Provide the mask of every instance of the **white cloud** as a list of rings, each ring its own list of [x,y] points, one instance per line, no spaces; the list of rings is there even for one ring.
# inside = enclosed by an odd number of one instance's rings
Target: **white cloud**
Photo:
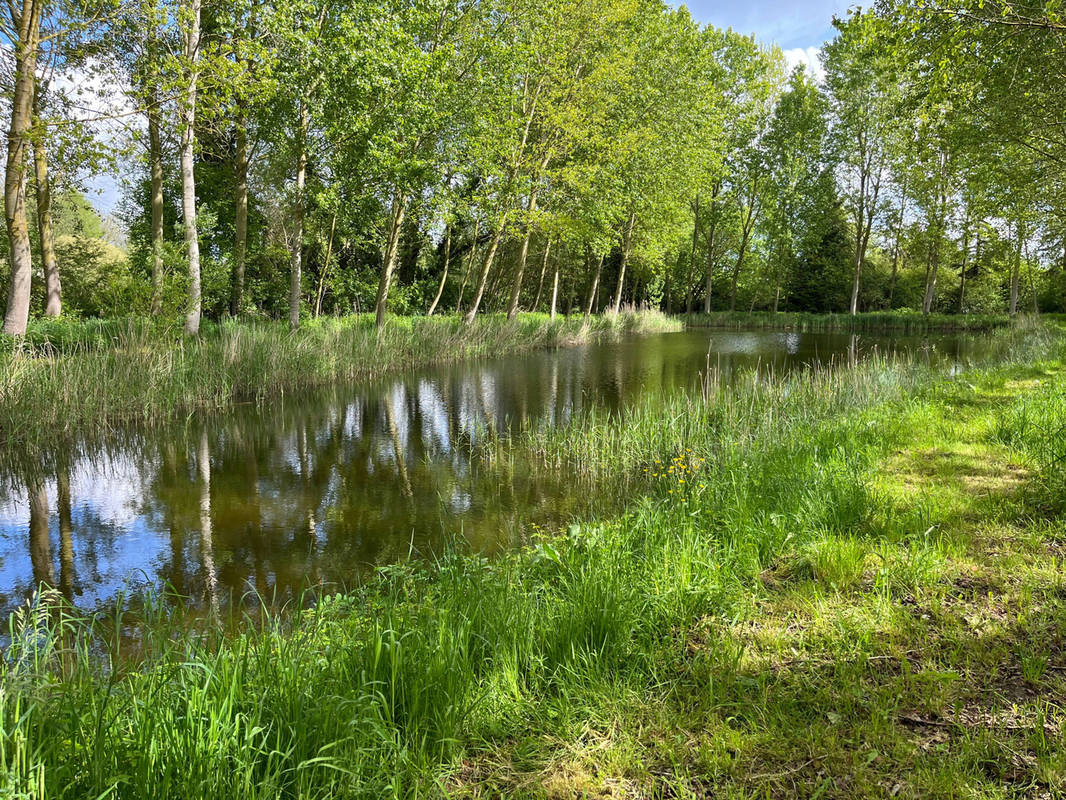
[[[801,64],[805,66],[808,73],[814,77],[817,82],[821,83],[824,79],[824,71],[821,61],[821,47],[810,46],[805,48],[793,48],[784,50],[783,53],[790,70]]]

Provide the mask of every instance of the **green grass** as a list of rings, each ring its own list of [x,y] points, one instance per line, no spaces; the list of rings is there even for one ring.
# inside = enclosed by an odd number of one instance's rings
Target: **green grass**
[[[281,323],[242,323],[206,324],[198,340],[183,339],[180,329],[143,320],[89,321],[36,321],[22,340],[0,337],[0,447],[35,452],[70,439],[104,433],[118,426],[155,423],[203,409],[220,409],[241,401],[260,402],[269,398],[335,382],[366,379],[390,371],[484,355],[500,355],[521,350],[612,339],[631,334],[680,329],[680,324],[653,311],[589,318],[523,314],[510,321],[501,315],[481,316],[469,327],[457,317],[392,317],[379,337],[371,315],[310,321],[293,334]]]
[[[895,311],[891,312],[868,312],[855,315],[843,314],[818,314],[802,312],[713,312],[709,314],[696,313],[678,316],[688,326],[733,329],[763,328],[768,329],[787,329],[803,331],[838,331],[871,333],[884,332],[911,334],[943,332],[983,332],[1011,326],[1012,322],[1008,315],[982,315],[922,314],[918,312]],[[1026,316],[1015,321],[1016,326],[1036,324]]]
[[[74,619],[47,597],[21,615],[0,668],[0,796],[162,798],[217,797],[1054,797],[1065,792],[1066,602],[1059,426],[1066,417],[1062,340],[1046,332],[1001,333],[1009,347],[997,364],[953,376],[901,360],[724,385],[618,417],[586,418],[559,432],[535,431],[513,445],[516,457],[538,457],[543,467],[633,484],[633,507],[623,518],[583,522],[492,562],[457,552],[431,565],[394,565],[352,595],[328,597],[312,610],[250,621],[243,634],[226,639],[211,625],[194,629],[161,611],[141,632],[134,660],[101,647],[96,633],[118,623]]]

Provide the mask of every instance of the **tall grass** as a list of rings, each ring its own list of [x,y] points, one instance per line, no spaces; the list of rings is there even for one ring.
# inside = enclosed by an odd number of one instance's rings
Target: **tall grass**
[[[816,422],[917,395],[936,386],[947,376],[944,369],[910,353],[875,353],[849,364],[842,360],[776,376],[771,368],[754,369],[732,377],[724,384],[709,354],[696,394],[652,399],[615,413],[593,407],[564,427],[549,425],[528,432],[516,446],[488,441],[483,455],[527,459],[544,467],[597,479],[636,481],[656,472],[654,460],[674,457],[691,448],[712,452],[719,460],[742,444],[774,442]],[[1002,330],[986,336],[979,360],[971,368],[1034,363],[1057,351],[1064,336],[1048,327]],[[1045,419],[1043,425],[1050,431],[1054,426]]]
[[[524,314],[511,321],[502,316],[483,316],[468,326],[456,317],[395,317],[379,336],[370,315],[313,321],[294,333],[278,323],[228,323],[206,326],[198,339],[186,340],[178,329],[143,320],[38,322],[23,340],[2,339],[0,348],[0,444],[44,447],[77,435],[89,435],[118,425],[159,422],[177,414],[224,407],[240,401],[260,402],[269,398],[335,382],[362,380],[391,371],[458,359],[617,338],[628,334],[679,329],[680,324],[652,311],[588,318]]]
[[[912,418],[918,395],[946,397],[974,375],[952,378],[919,365],[888,360],[774,379],[756,376],[728,388],[708,381],[703,392],[672,401],[668,411],[638,409],[621,418],[592,417],[556,434],[532,432],[524,446],[549,468],[597,472],[607,481],[646,471],[655,491],[619,520],[583,523],[492,562],[470,555],[451,554],[429,566],[391,566],[354,594],[326,598],[316,608],[286,617],[263,616],[234,639],[221,638],[212,627],[189,631],[162,611],[145,627],[136,663],[94,648],[96,623],[71,616],[44,597],[14,620],[11,644],[0,663],[0,796],[158,798],[223,797],[317,798],[442,796],[478,779],[468,766],[535,720],[559,729],[608,698],[649,692],[686,679],[671,655],[702,618],[728,619],[745,601],[745,590],[765,567],[786,552],[806,552],[808,567],[846,580],[855,571],[818,549],[823,537],[907,536],[926,527],[923,508],[894,506],[877,495],[866,476]],[[1016,425],[1017,447],[1029,447],[1029,428]],[[1035,353],[1017,350],[1016,359],[1049,352],[1046,340]]]
[[[1023,452],[1031,453],[1039,464],[1038,485],[1041,491],[1041,501],[1054,515],[1066,512],[1066,381],[1049,384],[1027,396],[999,418],[994,434],[997,441]]]
[[[844,314],[817,314],[801,312],[719,312],[679,315],[687,326],[732,329],[752,328],[785,329],[814,332],[821,331],[840,331],[866,333],[889,333],[916,334],[960,331],[983,332],[1011,326],[1012,320],[1008,315],[979,315],[923,314],[916,312],[871,312],[854,315]],[[1024,317],[1015,322],[1021,324],[1033,324]]]

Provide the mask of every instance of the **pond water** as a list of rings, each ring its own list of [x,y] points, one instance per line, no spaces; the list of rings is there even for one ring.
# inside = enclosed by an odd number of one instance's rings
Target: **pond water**
[[[535,526],[549,527],[620,503],[624,500],[508,459],[488,462],[471,453],[483,437],[504,436],[523,426],[560,425],[593,406],[617,410],[639,399],[695,387],[710,364],[724,379],[741,370],[762,366],[780,370],[866,357],[875,352],[916,352],[934,360],[966,361],[987,347],[980,338],[947,336],[895,338],[820,333],[688,331],[413,371],[368,384],[337,387],[261,406],[240,406],[228,413],[196,416],[170,427],[123,433],[57,461],[64,465],[44,476],[8,467],[0,484],[0,609],[5,615],[45,581],[86,612],[106,609],[147,589],[171,588],[197,609],[258,597],[274,604],[289,601],[310,585],[344,589],[374,566],[412,557],[430,557],[456,538],[487,554],[527,541]]]

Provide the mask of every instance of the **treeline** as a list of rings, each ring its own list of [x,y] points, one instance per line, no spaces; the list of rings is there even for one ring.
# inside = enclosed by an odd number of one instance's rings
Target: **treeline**
[[[1066,132],[1061,17],[1052,5],[894,0],[836,21],[838,33],[823,53],[824,77],[787,67],[780,50],[704,24],[655,0],[302,0],[281,4],[260,0],[135,0],[22,0],[5,11],[4,31],[12,43],[5,194],[10,270],[4,331],[21,334],[31,313],[60,314],[63,283],[82,263],[57,256],[51,194],[71,192],[122,145],[126,194],[120,210],[128,232],[128,258],[106,261],[91,303],[67,302],[68,313],[184,315],[186,332],[196,333],[202,316],[259,315],[299,322],[302,316],[374,311],[380,326],[388,314],[535,310],[588,313],[634,304],[678,311],[746,310],[984,312],[1066,309],[1066,204],[1062,203]],[[125,107],[92,112],[78,85],[119,86]],[[99,135],[100,118],[126,120],[127,136]]]

